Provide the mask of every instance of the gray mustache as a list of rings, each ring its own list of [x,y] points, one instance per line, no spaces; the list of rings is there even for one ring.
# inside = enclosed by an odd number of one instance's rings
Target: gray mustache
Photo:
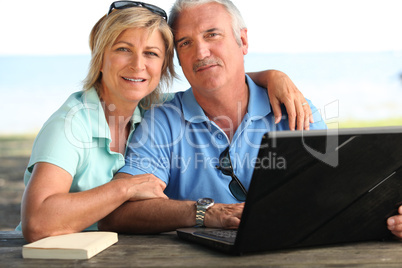
[[[223,64],[223,62],[219,59],[212,58],[209,58],[199,61],[193,65],[193,70],[195,73],[198,69],[208,65],[217,65],[222,66]]]

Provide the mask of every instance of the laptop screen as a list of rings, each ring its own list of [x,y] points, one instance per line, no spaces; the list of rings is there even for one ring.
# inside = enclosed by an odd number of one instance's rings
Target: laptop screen
[[[384,238],[390,234],[386,227],[385,220],[402,198],[402,128],[398,127],[384,128],[324,130],[301,132],[283,132],[267,133],[262,141],[236,242],[244,252],[260,248],[271,249],[367,240]]]

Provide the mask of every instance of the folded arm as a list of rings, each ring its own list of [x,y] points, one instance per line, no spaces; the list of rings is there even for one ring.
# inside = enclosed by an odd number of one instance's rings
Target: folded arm
[[[98,226],[100,230],[120,232],[121,233],[134,233],[138,234],[151,233],[156,233],[172,231],[178,228],[191,227],[196,225],[196,212],[195,201],[183,201],[167,199],[150,199],[131,202],[126,202],[99,222]],[[214,227],[232,229],[238,227],[243,209],[244,204],[216,204],[208,209],[205,216],[205,225],[208,227]],[[128,178],[133,176],[125,173],[119,173],[114,178]]]
[[[141,175],[128,178],[124,180],[115,180],[93,189],[81,192],[73,193],[68,193],[73,180],[70,174],[66,171],[57,166],[47,163],[37,163],[34,167],[32,175],[24,193],[22,201],[22,208],[21,215],[22,229],[25,239],[31,242],[45,237],[82,231],[98,221],[128,200],[133,200],[158,197],[167,198],[163,193],[165,185],[158,179],[149,175]]]

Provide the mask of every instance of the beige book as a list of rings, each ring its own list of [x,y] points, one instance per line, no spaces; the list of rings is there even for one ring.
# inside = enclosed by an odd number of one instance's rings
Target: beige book
[[[22,251],[23,258],[48,259],[88,259],[92,257],[115,243],[118,241],[117,233],[111,232],[81,232],[77,233],[48,237],[23,246]]]

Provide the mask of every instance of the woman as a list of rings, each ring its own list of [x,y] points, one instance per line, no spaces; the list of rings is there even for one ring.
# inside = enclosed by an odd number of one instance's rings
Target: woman
[[[166,22],[167,17],[165,12],[156,6],[145,4],[138,6],[139,2],[119,1],[112,4],[108,14],[100,19],[91,31],[90,40],[92,58],[89,73],[85,81],[84,91],[75,93],[56,111],[44,125],[35,141],[30,161],[24,176],[26,187],[22,200],[21,223],[16,229],[22,231],[26,240],[30,242],[44,237],[88,230],[97,230],[97,222],[125,202],[150,198],[167,198],[163,193],[163,183],[150,174],[135,177],[130,179],[112,180],[113,174],[123,166],[126,143],[140,119],[145,108],[160,100],[159,80],[168,86],[175,75],[173,64],[173,36]],[[282,83],[284,77],[280,76],[273,83]],[[303,98],[296,103],[303,103],[304,97],[291,97],[291,99]]]

